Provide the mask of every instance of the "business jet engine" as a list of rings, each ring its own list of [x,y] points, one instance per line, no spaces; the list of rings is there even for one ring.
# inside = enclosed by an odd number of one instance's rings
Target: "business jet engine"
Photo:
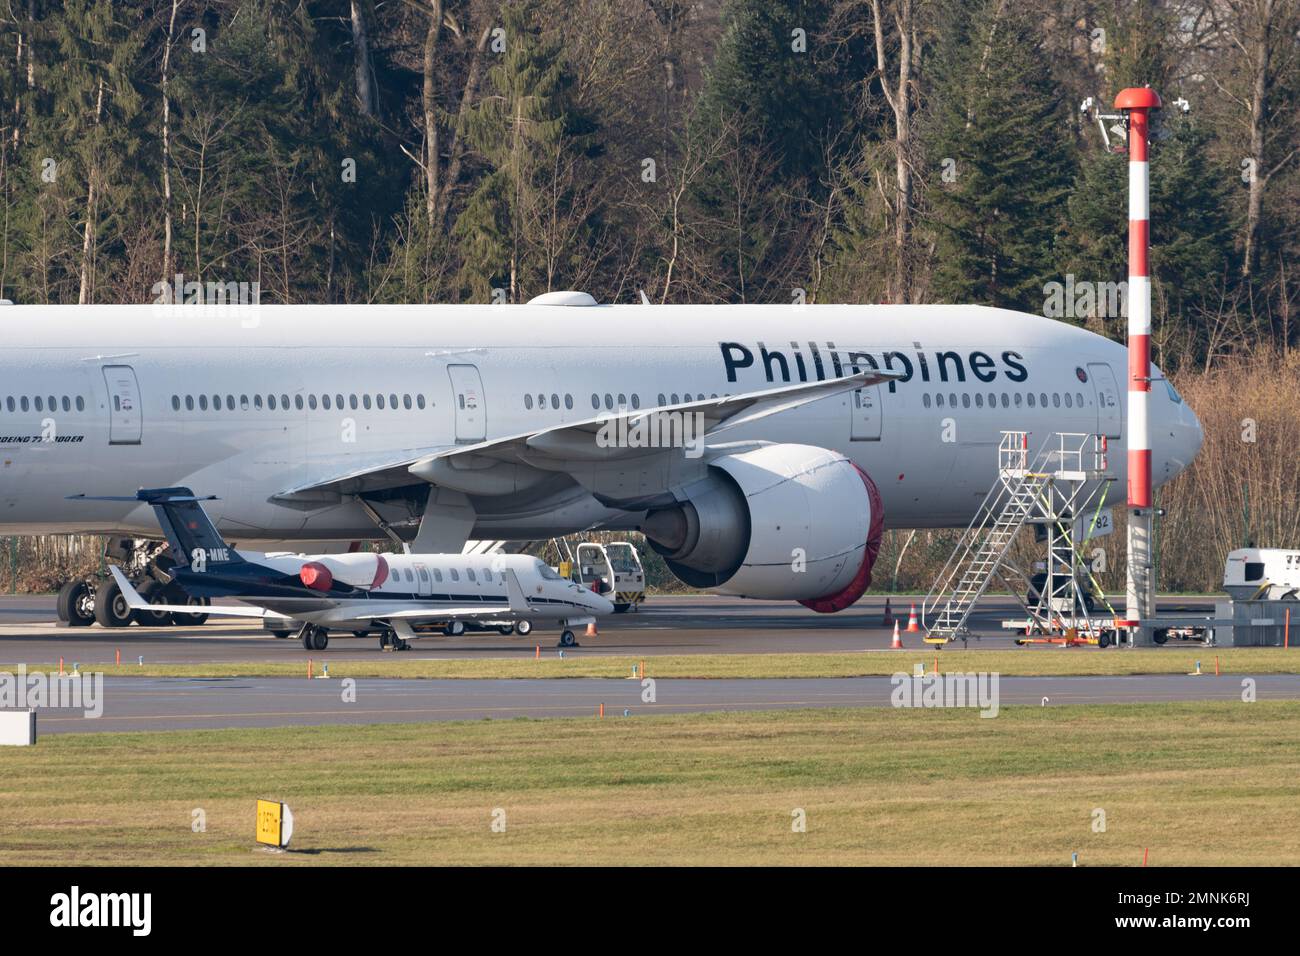
[[[379,587],[388,578],[389,568],[383,554],[364,552],[313,556],[299,568],[299,577],[303,583],[314,590],[329,591],[335,582],[351,587],[368,590]]]
[[[850,606],[866,591],[881,543],[883,511],[879,492],[869,475],[841,454],[818,447],[793,444],[774,444],[712,460],[707,476],[681,490],[676,504],[648,512],[641,529],[676,577],[690,585],[744,597],[795,600],[818,612],[835,612]]]

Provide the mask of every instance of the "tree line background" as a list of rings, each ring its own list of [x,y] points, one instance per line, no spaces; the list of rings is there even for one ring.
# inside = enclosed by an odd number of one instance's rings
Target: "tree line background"
[[[1152,155],[1153,356],[1189,392],[1219,390],[1235,434],[1241,418],[1268,416],[1246,396],[1293,392],[1300,235],[1300,0],[508,0],[0,0],[0,295],[21,302],[149,302],[159,281],[259,282],[263,302],[519,302],[551,289],[577,288],[614,302],[784,302],[973,302],[1043,313],[1049,284],[1119,282],[1126,274],[1126,156],[1079,104],[1091,96],[1107,111],[1119,88],[1150,83],[1165,98]],[[1247,490],[1241,455],[1224,454],[1225,484],[1191,506],[1245,514],[1230,537],[1260,539],[1248,509],[1268,506]],[[1296,544],[1294,443],[1274,495],[1278,544]],[[1061,318],[1122,339],[1125,319],[1093,304]],[[1200,587],[1211,572],[1200,566],[1183,576]]]

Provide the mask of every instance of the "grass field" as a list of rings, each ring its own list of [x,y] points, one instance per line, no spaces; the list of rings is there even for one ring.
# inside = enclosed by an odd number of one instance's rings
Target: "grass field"
[[[0,752],[0,864],[718,864],[1067,864],[1076,850],[1082,865],[1139,865],[1148,847],[1151,865],[1292,864],[1300,855],[1300,828],[1295,826],[1295,781],[1300,774],[1300,703],[1260,702],[1003,709],[998,719],[980,719],[974,711],[868,709],[593,719],[58,736]],[[256,797],[283,799],[295,813],[293,851],[275,856],[252,845]],[[791,832],[794,810],[806,812],[807,832]],[[505,811],[505,833],[490,830],[495,808]],[[206,832],[191,830],[194,810],[205,811]],[[1106,832],[1092,832],[1096,809],[1105,810]]]
[[[1180,648],[1105,650],[1060,647],[990,651],[866,651],[854,653],[673,655],[637,657],[569,655],[561,660],[553,648],[545,649],[542,658],[414,659],[398,655],[372,661],[333,661],[329,670],[333,677],[490,678],[626,677],[644,661],[646,676],[686,678],[790,678],[879,676],[912,670],[916,662],[945,671],[987,671],[1012,676],[1179,674],[1191,672],[1199,659],[1203,670],[1214,673],[1216,659],[1222,672],[1245,674],[1300,673],[1300,649],[1252,648]],[[295,662],[233,662],[190,664],[102,665],[82,660],[82,667],[112,676],[174,677],[287,677],[307,675],[308,655]],[[27,666],[28,672],[57,669],[57,663]],[[0,670],[14,673],[17,664],[0,665]],[[65,659],[65,668],[70,671],[74,657]],[[317,658],[313,664],[317,674],[322,663]]]

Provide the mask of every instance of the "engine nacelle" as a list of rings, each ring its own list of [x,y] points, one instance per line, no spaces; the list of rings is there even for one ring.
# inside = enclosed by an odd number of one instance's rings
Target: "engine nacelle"
[[[687,584],[741,597],[796,600],[819,612],[839,611],[855,602],[870,584],[872,566],[879,550],[883,524],[883,511],[878,490],[868,475],[842,454],[817,447],[791,444],[774,444],[712,461],[708,476],[686,488],[678,504],[649,512],[642,527],[652,547],[663,556],[670,570]]]

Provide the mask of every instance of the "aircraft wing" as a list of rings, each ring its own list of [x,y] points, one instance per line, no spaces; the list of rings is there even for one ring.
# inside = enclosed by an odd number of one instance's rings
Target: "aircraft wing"
[[[457,447],[453,446],[429,446],[391,453],[379,458],[359,458],[340,469],[337,459],[331,459],[325,464],[334,470],[326,478],[310,481],[288,488],[274,496],[276,500],[310,500],[314,493],[328,492],[333,496],[412,483],[409,466],[427,455]]]
[[[211,615],[262,619],[271,613],[264,609],[250,606],[214,605],[195,606],[189,605],[152,604],[145,600],[116,565],[110,565],[109,569],[129,607],[134,610],[144,610],[163,613],[169,612],[174,613]]]
[[[826,397],[898,378],[900,374],[873,370],[821,381],[799,383],[723,397],[634,410],[625,408],[580,421],[471,445],[458,446],[425,456],[411,466],[410,471],[419,476],[429,463],[461,456],[478,456],[506,461],[542,458],[603,460],[644,455],[645,449],[616,444],[605,447],[597,440],[602,431],[617,429],[622,425],[630,429],[640,422],[647,423],[657,416],[700,415],[703,423],[703,437],[712,438],[720,432],[798,407]]]
[[[622,434],[645,427],[671,430],[669,424],[689,417],[692,438],[699,441],[719,437],[724,431],[840,393],[898,379],[900,372],[869,370],[826,380],[795,383],[722,397],[633,410],[625,408],[574,422],[469,445],[444,446],[368,466],[363,465],[319,481],[306,483],[282,492],[275,498],[309,497],[314,494],[345,494],[410,483],[413,476],[438,486],[475,493],[506,493],[526,489],[552,473],[572,470],[565,463],[604,463],[662,452],[661,446],[648,450],[623,442],[601,441],[602,434]]]

